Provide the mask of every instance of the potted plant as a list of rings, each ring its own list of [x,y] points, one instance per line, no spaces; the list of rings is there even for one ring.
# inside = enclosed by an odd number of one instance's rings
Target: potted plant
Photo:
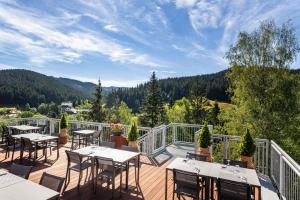
[[[198,146],[199,144],[198,153],[201,155],[207,156],[207,161],[211,162],[211,156],[209,151],[209,147],[211,144],[211,136],[208,128],[207,123],[205,123],[198,136]]]
[[[60,143],[62,144],[66,144],[67,142],[67,126],[68,128],[67,119],[67,114],[65,113],[63,113],[61,118],[60,125],[60,136],[59,134],[60,139]]]
[[[138,148],[137,143],[137,141],[136,141],[139,136],[139,135],[136,122],[132,122],[132,124],[129,132],[127,138],[128,142],[128,146],[136,148]]]
[[[116,136],[120,136],[122,135],[124,126],[122,124],[116,123],[117,124],[112,123],[111,126],[111,131],[112,135]]]
[[[256,147],[253,139],[248,129],[247,129],[245,133],[242,137],[242,139],[240,145],[240,160],[243,161],[247,161],[247,167],[250,168],[254,168],[253,161],[253,155],[256,149]]]
[[[122,135],[124,127],[122,124],[116,123],[118,124],[111,124],[111,141],[115,143],[115,148],[119,149],[123,146],[121,145],[127,145],[127,139],[123,136]]]

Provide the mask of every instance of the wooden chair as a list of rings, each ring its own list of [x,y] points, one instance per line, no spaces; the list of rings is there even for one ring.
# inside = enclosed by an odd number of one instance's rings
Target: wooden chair
[[[85,182],[86,182],[88,174],[88,169],[92,167],[92,164],[90,159],[83,161],[83,156],[75,152],[70,151],[66,150],[65,153],[66,151],[68,161],[67,166],[66,176],[65,181],[66,179],[65,188],[63,189],[67,189],[66,188],[70,182],[70,177],[71,179],[70,172],[71,170],[74,171],[78,172],[79,174],[77,189],[78,191],[80,188],[80,182],[82,178],[82,173],[85,169],[86,171],[86,177]]]
[[[20,165],[18,164],[12,163],[11,167],[9,171],[9,172],[13,174],[21,177],[25,179],[28,179],[31,171],[33,167],[31,166]]]
[[[223,162],[224,164],[232,166],[238,166],[242,168],[247,168],[247,161],[240,161],[236,160],[224,159]]]
[[[186,196],[195,199],[199,200],[200,199],[199,197],[202,186],[200,183],[200,179],[198,175],[199,174],[187,172],[175,169],[173,169],[173,200],[174,200],[174,196],[176,192],[177,196],[177,197],[179,200],[181,196]]]
[[[191,159],[197,160],[200,161],[207,161],[207,156],[198,154],[194,154],[194,153],[187,152],[186,158]]]
[[[251,192],[250,187],[248,184],[244,183],[236,182],[222,179],[218,179],[217,185],[218,191],[218,200],[250,200],[251,198]]]
[[[58,193],[61,193],[61,191],[63,184],[65,180],[65,178],[60,177],[49,174],[45,172],[44,171],[40,180],[39,184],[44,186],[48,188],[58,192]],[[55,198],[58,199],[59,199],[60,194]]]

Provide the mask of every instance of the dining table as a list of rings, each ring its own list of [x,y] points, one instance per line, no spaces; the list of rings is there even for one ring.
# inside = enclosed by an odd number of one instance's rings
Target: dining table
[[[35,132],[39,131],[41,128],[42,127],[27,125],[15,125],[11,126],[6,126],[10,129],[10,133],[12,132],[11,130],[13,129],[17,131],[19,133]]]
[[[111,159],[116,163],[118,163],[121,169],[120,180],[120,194],[122,191],[122,173],[126,164],[126,170],[126,190],[128,190],[129,163],[132,159],[137,159],[137,170],[136,180],[137,186],[139,185],[140,165],[140,152],[135,152],[118,149],[116,149],[108,147],[92,145],[79,149],[73,150],[73,151],[78,153],[83,156],[91,157],[92,158],[99,157]],[[92,175],[94,181],[95,173],[95,172],[94,168],[95,164],[94,162],[92,170]]]
[[[79,141],[80,141],[82,137],[84,140],[84,145],[87,146],[88,140],[89,137],[93,135],[96,131],[96,130],[83,129],[81,130],[77,130],[73,131],[72,143],[71,144],[71,149],[74,149],[74,140],[77,135],[79,137]],[[80,142],[79,144],[79,149],[80,147]]]
[[[210,184],[205,184],[205,200],[209,200],[210,196],[212,200],[214,195],[214,188],[214,181],[218,179],[223,179],[248,184],[252,187],[258,188],[258,196],[259,200],[261,199],[261,185],[257,174],[255,169],[241,168],[241,167],[226,165],[218,163],[201,161],[184,158],[176,158],[166,167],[165,182],[165,199],[167,200],[167,192],[168,172],[175,169],[192,173],[198,174],[198,176],[206,179],[206,181],[210,179]]]
[[[15,175],[11,173],[4,171],[0,171],[0,199],[3,200],[18,200],[22,199],[29,200],[42,200],[51,199],[59,196],[58,192],[38,184],[31,181]]]

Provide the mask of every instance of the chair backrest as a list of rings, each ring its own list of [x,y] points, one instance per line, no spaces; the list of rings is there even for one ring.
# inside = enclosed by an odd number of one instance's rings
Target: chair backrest
[[[21,145],[23,149],[30,148],[34,147],[33,146],[32,141],[31,143],[30,139],[22,137],[21,138]]]
[[[6,144],[7,146],[11,146],[15,144],[15,140],[11,135],[7,134],[6,136],[5,134]]]
[[[174,184],[176,184],[178,188],[178,186],[188,188],[193,190],[198,192],[196,193],[199,194],[200,190],[200,179],[198,175],[198,174],[175,169],[173,169],[173,174]]]
[[[132,147],[124,145],[122,145],[121,149],[124,150],[134,152],[138,152],[137,148]]]
[[[44,134],[46,133],[47,125],[38,125],[38,127],[40,127],[40,130],[38,131]]]
[[[236,182],[222,179],[218,179],[218,183],[219,199],[226,199],[245,200],[250,200],[251,198],[250,187],[248,184],[244,183]]]
[[[101,130],[97,130],[99,131],[95,131],[93,135],[94,138],[99,138],[101,134]]]
[[[82,156],[79,154],[78,153],[66,150],[65,152],[66,152],[69,165],[71,163],[73,163],[80,164],[82,161]]]
[[[13,174],[21,177],[25,179],[29,179],[28,178],[33,167],[31,166],[20,165],[18,164],[12,163],[11,167],[9,171],[9,172]]]
[[[115,171],[115,161],[114,163],[113,159],[101,157],[95,157],[96,164],[97,170],[100,169],[101,169],[102,172],[104,170],[109,171],[114,173]]]
[[[115,148],[115,142],[100,142],[100,146],[110,147],[111,148]]]
[[[207,161],[207,156],[198,154],[194,154],[194,153],[187,152],[186,158],[200,161]]]
[[[243,168],[247,168],[247,161],[241,161],[235,160],[225,159],[224,158],[223,163],[227,165],[235,166],[239,165],[238,166]]]
[[[39,184],[44,186],[48,188],[58,192],[60,193],[64,182],[65,178],[60,177],[49,174],[45,172],[42,175],[42,176],[40,180]]]

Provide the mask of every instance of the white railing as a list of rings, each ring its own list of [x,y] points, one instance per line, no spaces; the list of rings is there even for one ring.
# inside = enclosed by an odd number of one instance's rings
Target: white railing
[[[221,163],[223,159],[238,159],[239,156],[238,149],[241,138],[240,136],[229,135],[213,134],[212,135],[212,144],[209,149],[211,154],[215,159],[215,161],[220,161]],[[256,150],[254,156],[254,164],[257,171],[264,174],[268,174],[269,164],[269,141],[266,139],[262,139],[256,138],[255,141],[256,146]],[[198,143],[196,139],[198,136],[198,132],[196,132],[194,145],[195,147],[195,152],[198,148]]]
[[[273,141],[271,141],[271,165],[270,176],[277,187],[279,191],[281,199],[288,200],[300,200],[300,166],[285,152]]]

